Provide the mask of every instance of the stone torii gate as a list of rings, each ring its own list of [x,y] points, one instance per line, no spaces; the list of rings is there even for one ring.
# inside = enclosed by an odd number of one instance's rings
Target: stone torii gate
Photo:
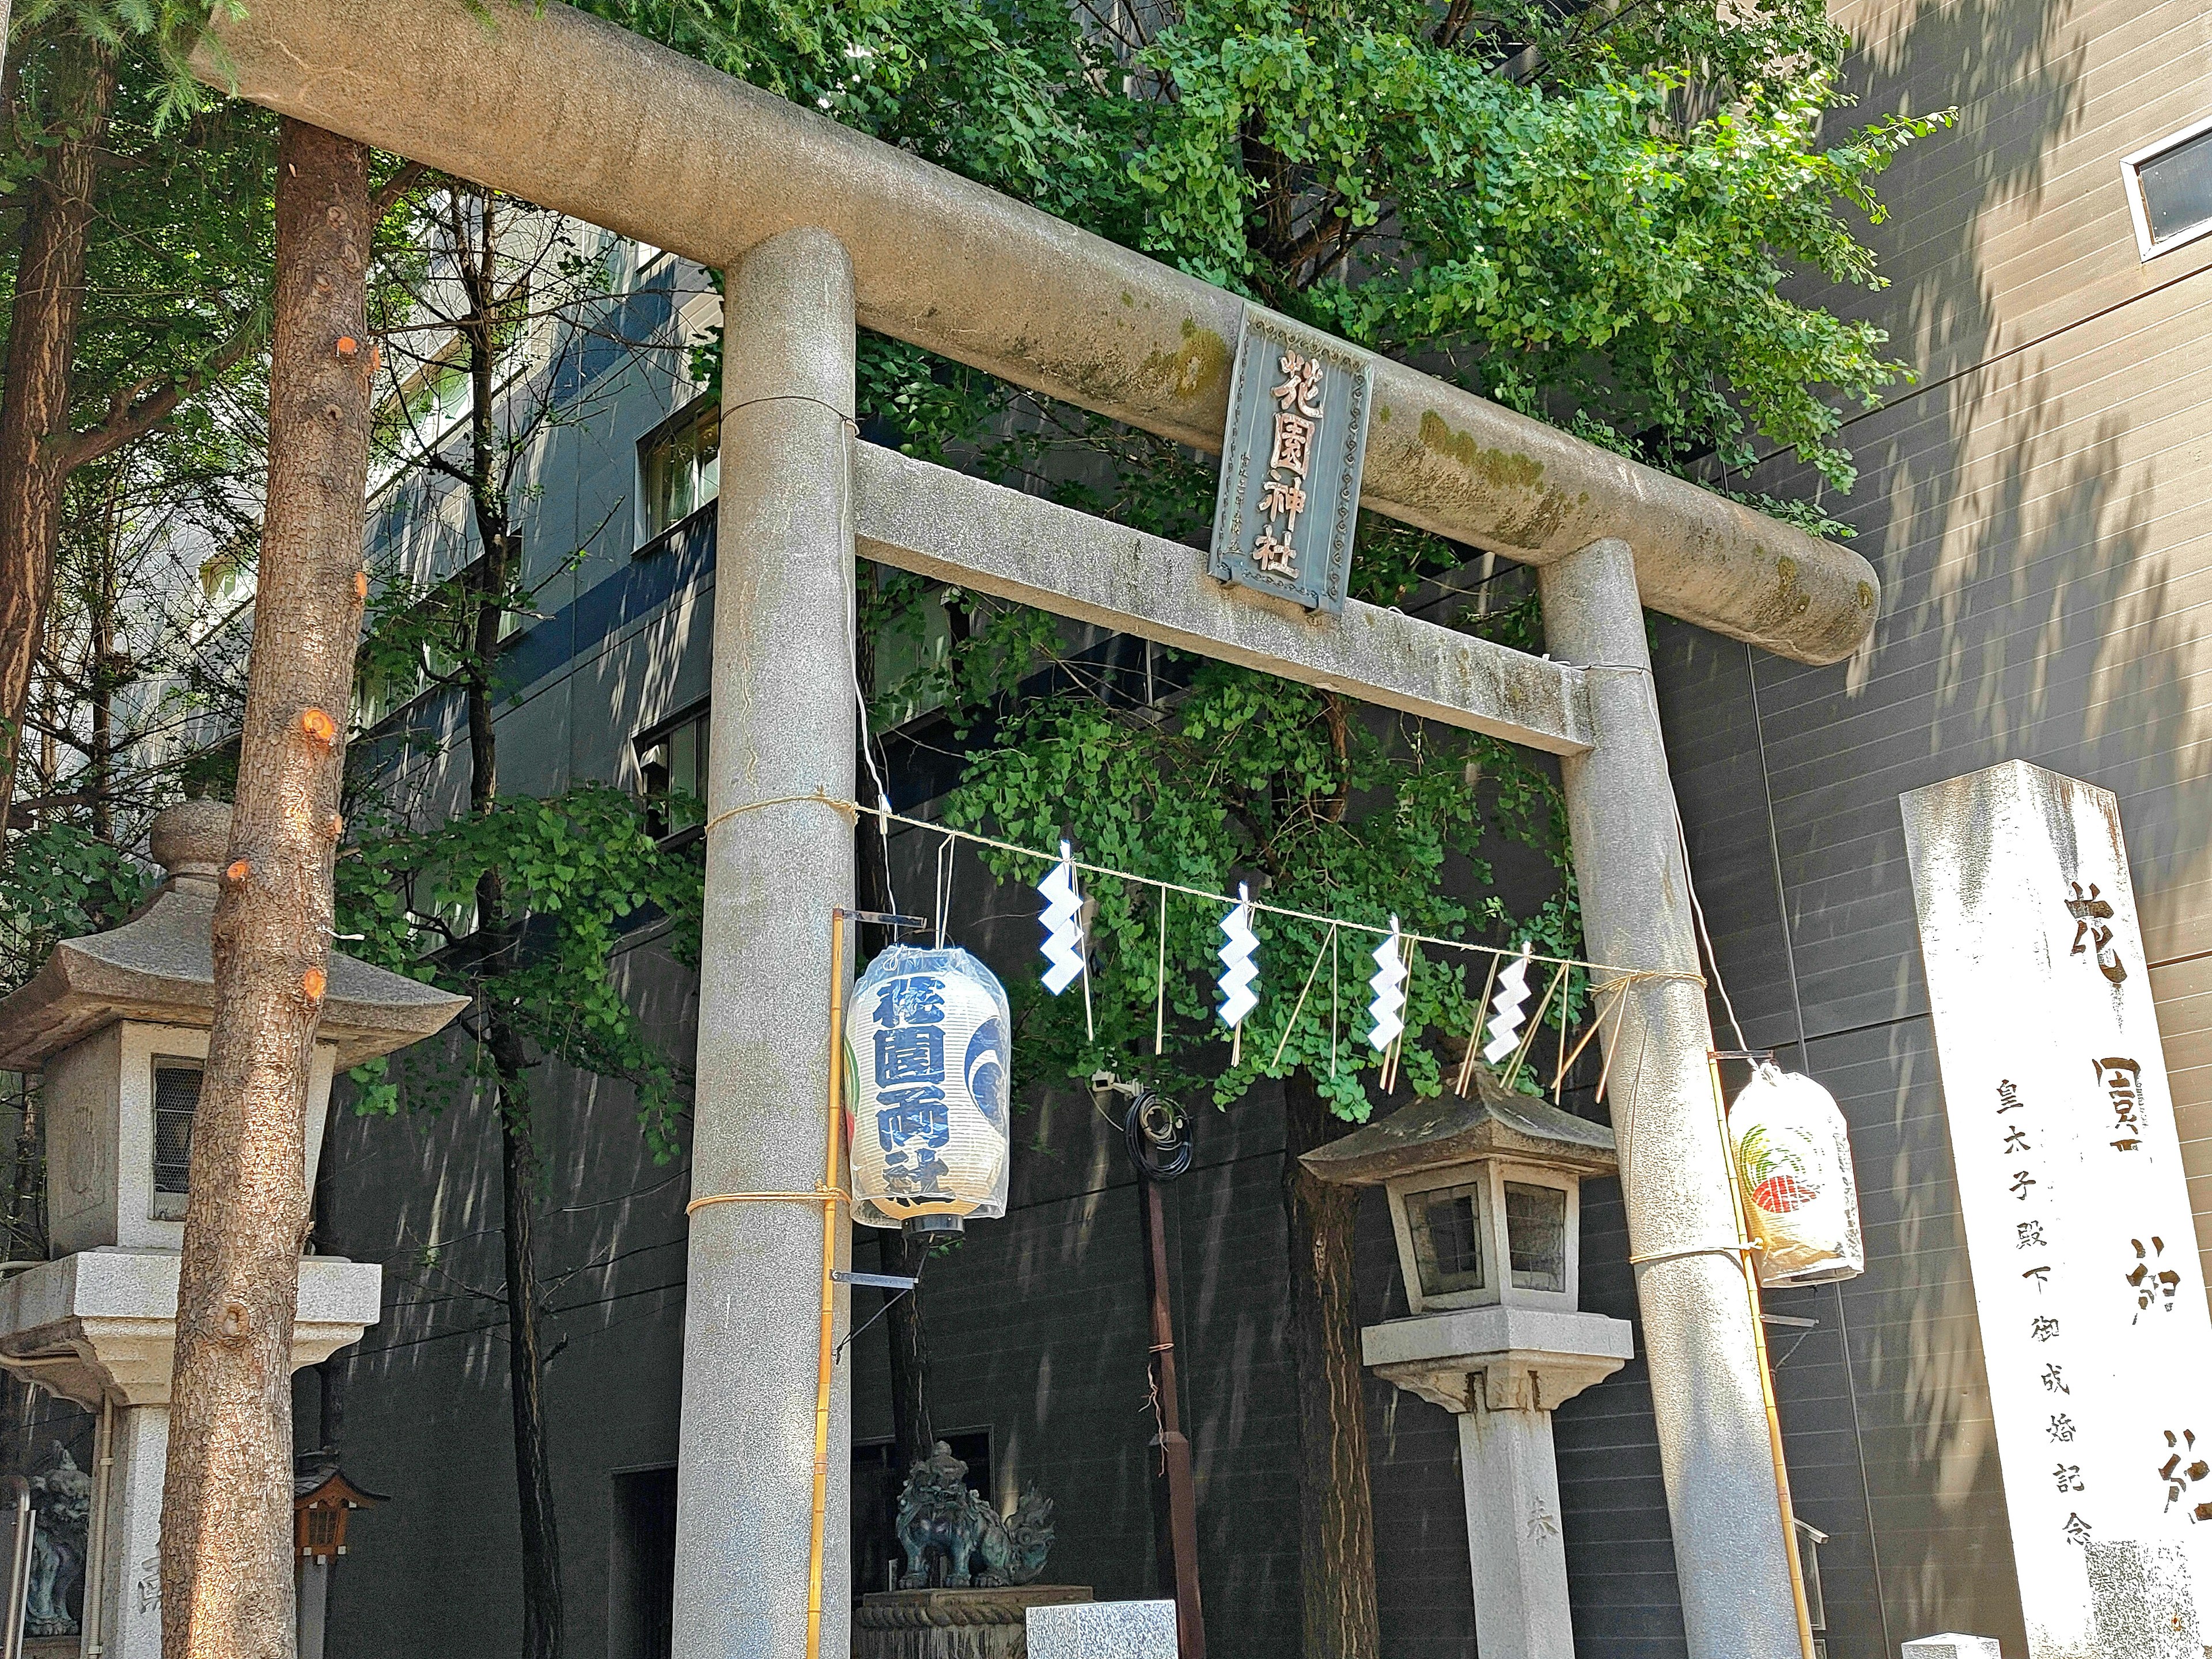
[[[1646,605],[1808,664],[1840,660],[1871,629],[1878,588],[1865,560],[1385,359],[1375,359],[1364,506],[1537,568],[1552,658],[1544,661],[1358,603],[1331,620],[1213,582],[1200,553],[857,442],[853,429],[856,323],[1207,452],[1220,449],[1243,301],[557,3],[477,15],[462,0],[253,0],[245,18],[217,15],[202,76],[268,107],[675,251],[728,273],[714,687],[715,704],[694,1155],[696,1194],[808,1190],[817,1179],[829,1057],[818,1019],[781,1012],[827,1006],[831,908],[853,902],[850,829],[811,794],[854,798],[851,610],[858,554],[1559,755],[1590,957],[1660,973],[1623,992],[1615,1092],[1638,1121],[1622,1175],[1688,1643],[1693,1659],[1781,1659],[1800,1645],[1727,1158],[1707,1072],[1711,1040],[1642,617]],[[783,1206],[718,1205],[691,1225],[683,1393],[674,1651],[679,1659],[792,1659],[805,1643],[820,1237]],[[843,1551],[830,1551],[823,1651],[849,1651]],[[848,1462],[848,1402],[840,1371],[830,1467]],[[832,1482],[831,1538],[846,1529],[843,1481]]]

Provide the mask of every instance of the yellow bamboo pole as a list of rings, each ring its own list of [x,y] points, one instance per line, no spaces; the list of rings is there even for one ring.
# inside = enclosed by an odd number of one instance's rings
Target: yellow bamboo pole
[[[836,1247],[836,1210],[840,1194],[839,1167],[842,1133],[844,956],[845,911],[836,908],[831,918],[829,1082],[826,1112],[819,1339],[815,1421],[806,1659],[820,1659],[834,1328],[833,1278]]]

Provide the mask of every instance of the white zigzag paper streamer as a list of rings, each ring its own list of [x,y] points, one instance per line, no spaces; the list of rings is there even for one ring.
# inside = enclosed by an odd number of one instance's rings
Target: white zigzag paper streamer
[[[1239,884],[1239,903],[1229,912],[1218,926],[1226,942],[1218,954],[1224,969],[1218,982],[1224,998],[1218,1011],[1221,1020],[1234,1030],[1256,1006],[1258,999],[1252,988],[1260,974],[1253,957],[1259,942],[1250,926],[1253,913],[1247,884]]]
[[[1407,1000],[1402,989],[1408,975],[1401,946],[1398,917],[1390,917],[1390,934],[1371,955],[1378,970],[1367,982],[1375,994],[1368,1010],[1373,1024],[1367,1039],[1376,1052],[1385,1051],[1404,1030],[1401,1016]]]
[[[1521,953],[1500,972],[1498,994],[1491,1004],[1495,1016],[1486,1027],[1491,1039],[1482,1050],[1484,1059],[1493,1065],[1515,1051],[1520,1045],[1520,1029],[1523,1022],[1522,1008],[1530,995],[1527,981],[1533,945],[1524,941]]]
[[[1060,860],[1036,887],[1048,903],[1040,921],[1047,932],[1042,948],[1050,965],[1042,978],[1045,988],[1056,997],[1085,972],[1079,916],[1083,903],[1075,886],[1071,844],[1062,840]]]

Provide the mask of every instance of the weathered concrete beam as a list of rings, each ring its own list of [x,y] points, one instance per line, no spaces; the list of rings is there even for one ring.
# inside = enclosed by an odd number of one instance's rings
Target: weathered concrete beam
[[[1219,447],[1242,300],[563,5],[500,7],[489,23],[460,0],[252,0],[246,16],[216,15],[220,54],[203,47],[197,72],[258,103],[726,269],[757,242],[803,224],[828,229],[852,252],[861,323],[1016,382],[1210,452]],[[1605,536],[1631,542],[1645,604],[1802,662],[1848,656],[1870,631],[1879,600],[1875,574],[1863,557],[1383,359],[1366,462],[1364,502],[1377,512],[1540,567]]]
[[[1338,619],[1215,580],[1206,572],[1202,551],[865,443],[855,447],[857,549],[862,556],[1005,599],[1042,608],[1455,726],[1565,756],[1586,750],[1592,743],[1582,672],[1395,611],[1352,600]]]

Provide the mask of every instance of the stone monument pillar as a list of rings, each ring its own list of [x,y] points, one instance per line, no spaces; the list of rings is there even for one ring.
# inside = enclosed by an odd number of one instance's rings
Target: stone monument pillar
[[[95,1455],[84,1620],[106,1659],[160,1659],[158,1527],[167,1455],[174,1325],[192,1121],[214,1012],[210,929],[230,808],[195,802],[165,811],[153,823],[151,849],[168,876],[149,904],[116,930],[62,944],[33,980],[0,1004],[0,1069],[39,1073],[46,1132],[50,1260],[0,1284],[0,1366],[100,1414],[105,1467]],[[466,1000],[334,953],[308,1091],[303,1186],[312,1192],[333,1073],[436,1033]],[[380,1267],[332,1257],[302,1258],[292,1368],[315,1364],[353,1341],[379,1316]]]
[[[1612,1132],[1536,1098],[1509,1093],[1486,1068],[1475,1067],[1474,1098],[1420,1102],[1303,1157],[1319,1178],[1350,1186],[1382,1185],[1388,1194],[1412,1316],[1364,1329],[1364,1358],[1376,1374],[1458,1416],[1478,1643],[1485,1659],[1571,1659],[1574,1655],[1551,1412],[1619,1368],[1632,1353],[1627,1322],[1578,1310],[1579,1179],[1617,1168]]]

